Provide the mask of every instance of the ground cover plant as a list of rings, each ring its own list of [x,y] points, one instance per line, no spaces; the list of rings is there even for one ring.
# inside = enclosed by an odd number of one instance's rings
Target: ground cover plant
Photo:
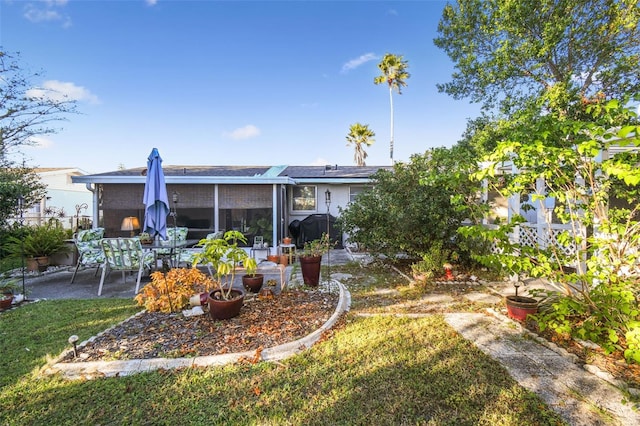
[[[278,363],[239,364],[226,367],[161,371],[117,378],[70,382],[54,377],[37,377],[31,372],[42,364],[47,355],[56,355],[69,344],[65,341],[72,330],[66,325],[81,313],[84,322],[75,324],[72,331],[82,338],[121,319],[137,309],[130,300],[84,300],[65,303],[57,301],[38,302],[0,315],[4,333],[6,320],[11,320],[12,343],[0,347],[0,358],[30,365],[16,369],[11,361],[1,369],[8,374],[0,390],[0,423],[5,424],[271,424],[370,424],[373,418],[377,424],[564,424],[536,396],[526,391],[510,378],[503,368],[458,335],[437,315],[416,319],[381,316],[359,317],[355,308],[329,336],[310,350]],[[375,288],[394,290],[408,286],[406,279],[389,268],[374,268],[372,273],[356,265],[347,265],[343,271],[353,271],[354,278],[348,280],[355,299]],[[51,332],[36,336],[19,331],[26,322],[36,329],[48,322]],[[68,313],[40,315],[43,310],[56,312],[58,308]]]

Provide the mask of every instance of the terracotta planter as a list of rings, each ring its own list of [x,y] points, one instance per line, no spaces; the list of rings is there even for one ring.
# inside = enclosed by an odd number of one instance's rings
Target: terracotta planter
[[[10,308],[13,300],[13,296],[0,295],[0,309],[2,309],[2,310]]]
[[[278,263],[283,264],[281,265],[287,266],[288,264],[288,255],[281,255],[280,254]]]
[[[221,290],[215,290],[210,293],[207,301],[209,308],[209,314],[212,320],[220,320],[229,319],[239,315],[243,303],[245,292],[236,288],[231,291],[231,299],[227,300],[223,299],[220,293]]]
[[[244,287],[249,291],[253,293],[258,293],[262,287],[264,280],[264,274],[254,274],[252,275],[243,275],[242,280]]]
[[[267,258],[267,260],[271,262],[278,263],[279,261],[279,256],[277,255],[268,255]]]
[[[49,265],[49,256],[44,256],[41,257],[26,258],[26,267],[27,271],[34,272],[44,272]]]
[[[510,295],[512,296],[506,296],[505,299],[507,307],[507,312],[509,317],[516,320],[521,321],[525,321],[528,314],[535,314],[538,310],[538,300],[528,297]]]
[[[322,256],[309,256],[305,257],[299,256],[304,284],[311,286],[318,286],[319,282],[321,263]]]
[[[292,239],[290,237],[286,237],[282,239],[282,243],[285,244],[291,244]]]

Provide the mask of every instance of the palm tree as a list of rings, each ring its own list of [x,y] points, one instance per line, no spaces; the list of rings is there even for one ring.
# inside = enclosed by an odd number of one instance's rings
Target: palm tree
[[[401,88],[406,85],[405,80],[411,76],[406,70],[409,67],[407,61],[403,60],[403,56],[399,56],[388,53],[387,52],[377,67],[381,70],[382,75],[375,77],[373,82],[376,84],[381,84],[385,82],[388,84],[389,89],[391,112],[391,128],[390,151],[391,164],[393,165],[394,131],[394,121],[393,100],[392,93],[394,89],[401,95]]]
[[[352,144],[355,146],[354,161],[357,166],[365,166],[365,160],[368,156],[363,147],[363,144],[369,146],[373,144],[375,133],[366,125],[356,123],[351,125],[349,133],[346,137],[347,145]]]

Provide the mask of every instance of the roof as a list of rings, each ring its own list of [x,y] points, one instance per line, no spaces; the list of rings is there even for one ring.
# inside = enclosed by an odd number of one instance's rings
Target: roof
[[[369,181],[372,174],[381,169],[391,169],[391,167],[379,166],[289,166],[228,166],[162,165],[166,183],[177,184],[281,184],[318,183],[365,183]],[[140,167],[97,174],[71,177],[74,183],[122,183],[144,183],[146,179],[146,168]]]

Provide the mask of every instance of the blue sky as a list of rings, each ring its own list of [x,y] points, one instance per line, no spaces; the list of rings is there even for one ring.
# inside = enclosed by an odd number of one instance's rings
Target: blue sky
[[[367,165],[389,165],[390,111],[388,87],[373,84],[381,57],[387,52],[405,56],[411,75],[401,95],[394,94],[395,126],[395,161],[407,161],[411,155],[436,146],[450,146],[459,140],[468,118],[478,116],[479,107],[437,92],[436,84],[448,81],[453,70],[449,58],[432,44],[445,1],[276,1],[62,0],[30,1],[0,0],[0,44],[5,51],[21,53],[21,66],[44,71],[43,79],[33,83],[57,89],[78,101],[79,115],[72,115],[59,132],[38,140],[39,146],[23,150],[29,164],[44,167],[77,167],[92,173],[144,166],[153,146],[158,148],[165,165],[353,165],[353,148],[345,145],[350,124],[365,123],[376,133],[374,145],[367,148]]]

